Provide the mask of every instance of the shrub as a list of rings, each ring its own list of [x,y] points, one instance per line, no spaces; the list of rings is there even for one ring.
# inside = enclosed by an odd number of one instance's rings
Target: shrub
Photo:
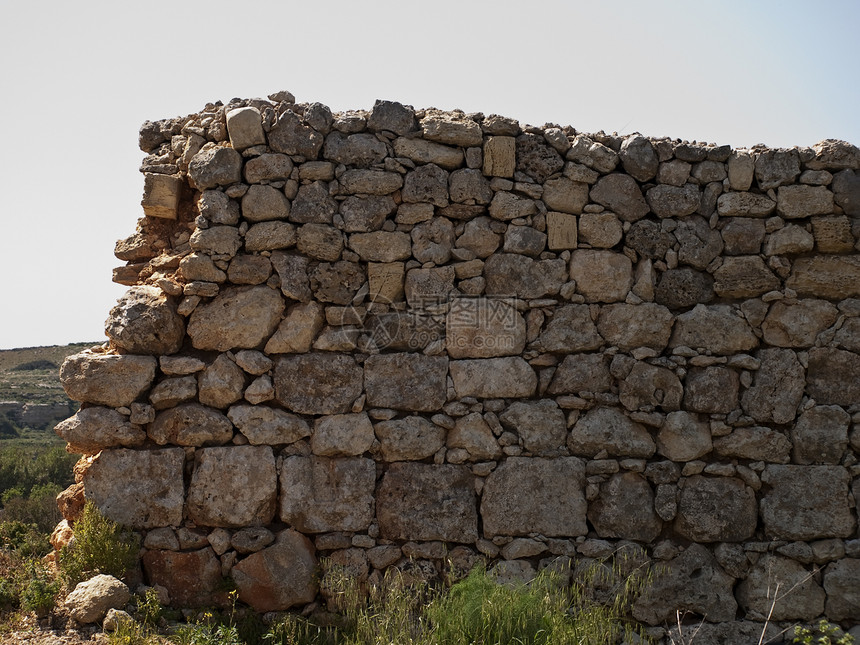
[[[27,582],[21,595],[21,608],[27,611],[33,611],[39,616],[47,615],[48,611],[53,607],[57,596],[60,590],[60,583],[51,576],[41,563],[35,561],[27,562]]]
[[[0,522],[0,548],[14,552],[19,556],[25,558],[37,558],[46,555],[51,549],[47,535],[34,524],[29,524],[16,520]]]
[[[830,624],[828,621],[822,619],[817,626],[811,627],[796,626],[794,630],[794,636],[790,643],[802,645],[852,645],[855,641],[854,637],[849,634],[844,633],[838,626]]]
[[[138,549],[138,536],[104,517],[93,503],[88,501],[80,518],[74,525],[74,538],[71,544],[60,551],[59,558],[59,568],[64,579],[72,586],[99,573],[111,575],[121,579],[136,564]]]
[[[3,518],[7,521],[15,521],[35,526],[38,530],[44,533],[50,533],[62,517],[56,502],[56,497],[62,489],[59,485],[52,483],[34,485],[27,496],[20,488],[14,488],[5,492],[2,497],[3,506]]]

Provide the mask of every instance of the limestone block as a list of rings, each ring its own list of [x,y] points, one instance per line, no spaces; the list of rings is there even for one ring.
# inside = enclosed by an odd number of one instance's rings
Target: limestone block
[[[482,141],[482,133],[480,125],[472,119],[466,118],[459,118],[449,113],[431,113],[420,120],[420,125],[423,130],[424,139],[450,145],[465,147],[480,145]]]
[[[855,146],[845,141],[827,139],[816,143],[813,147],[816,157],[805,163],[806,167],[815,170],[829,169],[834,170],[849,168],[860,168],[860,150]]]
[[[677,376],[669,369],[637,361],[631,370],[619,385],[619,400],[625,408],[632,411],[645,408],[658,407],[666,411],[679,409],[683,393],[683,389]]]
[[[839,464],[845,450],[848,446],[849,414],[837,405],[818,405],[804,411],[798,419],[791,433],[793,448],[793,464]]]
[[[283,192],[268,185],[252,185],[241,199],[242,216],[249,222],[259,222],[273,220],[286,220],[290,214],[290,205]]]
[[[333,227],[326,224],[314,223],[308,223],[299,228],[297,234],[297,247],[299,252],[311,258],[331,262],[337,261],[340,257],[344,245],[342,233]]]
[[[799,540],[812,540],[836,537],[849,537],[857,526],[849,504],[849,486],[850,480],[847,469],[837,466],[768,465],[762,475],[762,482],[768,487],[760,502],[760,512],[767,537],[774,539]]]
[[[764,341],[770,345],[781,347],[809,347],[813,345],[819,333],[831,326],[836,320],[838,312],[835,306],[825,300],[806,299],[798,301],[782,300],[773,303],[762,325],[762,329]]]
[[[655,442],[645,427],[633,421],[617,408],[597,407],[590,410],[578,420],[571,431],[567,441],[568,448],[573,454],[593,457],[603,450],[614,457],[649,458],[656,452]]]
[[[74,589],[65,599],[64,605],[72,619],[81,624],[95,623],[101,621],[109,609],[116,609],[124,607],[131,598],[131,594],[127,586],[115,577],[110,575],[100,574],[76,585]]]
[[[138,425],[129,423],[128,419],[113,409],[99,406],[95,406],[79,410],[76,414],[58,424],[54,429],[57,435],[68,443],[67,451],[76,453],[95,454],[105,448],[125,447],[129,448],[141,446],[146,438],[146,432]]]
[[[498,220],[505,221],[532,216],[538,211],[534,200],[504,191],[499,191],[495,193],[488,210],[491,217]]]
[[[448,369],[448,359],[444,357],[430,356],[409,353],[379,354],[368,357],[364,366],[364,378],[368,406],[381,407],[418,411],[434,411],[442,407],[446,400],[446,381]]]
[[[549,395],[566,394],[573,394],[581,392],[589,392],[596,393],[609,391],[612,381],[607,361],[602,354],[586,354],[566,355],[561,365],[557,368],[547,391]]]
[[[730,156],[727,162],[727,173],[731,188],[736,191],[747,191],[751,185],[754,177],[755,161],[751,154],[746,151],[734,151]]]
[[[493,192],[490,186],[490,182],[486,179],[480,170],[471,168],[454,170],[449,177],[449,194],[452,202],[466,204],[479,204],[484,205],[489,204],[493,196]]]
[[[696,475],[685,480],[680,492],[677,516],[674,525],[675,531],[683,537],[695,542],[740,542],[751,538],[755,532],[757,521],[757,507],[754,491],[741,480],[733,477],[711,477]]]
[[[277,494],[277,476],[274,457],[270,446],[245,446],[205,448],[195,451],[195,462],[186,500],[186,514],[191,521],[203,526],[227,528],[269,524],[274,518]]]
[[[192,233],[189,244],[193,250],[212,255],[234,256],[242,246],[242,241],[237,227],[231,226],[213,226],[206,229],[197,229]]]
[[[183,182],[179,177],[161,174],[145,173],[143,197],[141,203],[145,216],[166,219],[177,219],[180,198],[182,193]]]
[[[138,450],[118,449],[102,450],[82,477],[86,494],[106,517],[118,523],[138,530],[167,526],[178,526],[182,523],[184,494],[183,474],[185,457],[183,448],[169,448],[156,450]]]
[[[464,165],[464,153],[459,149],[423,139],[398,137],[394,142],[394,151],[396,156],[405,157],[419,164],[433,164],[445,170],[454,170]]]
[[[281,221],[263,221],[250,227],[245,236],[245,248],[246,252],[268,251],[293,247],[297,239],[294,225]],[[251,258],[256,258],[260,256],[245,256],[246,263]],[[231,273],[231,281],[235,282]]]
[[[677,224],[674,234],[680,245],[678,252],[678,261],[683,264],[687,264],[701,270],[706,269],[711,262],[723,252],[723,241],[719,232],[711,228],[709,224],[703,217],[693,216],[680,220]]]
[[[226,125],[231,145],[235,150],[241,151],[256,145],[265,145],[266,140],[262,125],[262,118],[260,112],[257,108],[248,106],[231,110],[226,113]]]
[[[803,367],[791,349],[762,349],[759,355],[761,365],[755,376],[753,385],[745,391],[741,399],[742,408],[751,416],[759,422],[771,421],[780,424],[788,423],[793,420],[802,397],[806,381]]]
[[[544,184],[552,175],[562,170],[564,166],[564,160],[554,148],[548,145],[544,137],[538,134],[526,133],[516,137],[516,170],[524,173],[540,184]]]
[[[274,544],[247,557],[232,568],[231,575],[236,584],[239,599],[257,612],[284,611],[294,606],[307,604],[315,599],[318,592],[318,564],[312,543],[300,533],[291,529],[286,529],[278,534]]]
[[[310,350],[314,340],[324,324],[324,313],[322,305],[314,301],[306,303],[301,303],[291,307],[275,332],[266,344],[265,349],[266,354],[297,353],[306,353]]]
[[[720,195],[717,201],[717,211],[720,217],[765,217],[774,212],[777,203],[765,195],[746,192],[729,192]]]
[[[420,309],[448,301],[448,295],[454,288],[455,269],[451,266],[422,269],[412,269],[407,271],[404,288],[406,299],[410,307],[414,309]]]
[[[371,302],[376,302],[387,304],[403,300],[405,294],[404,290],[405,264],[401,262],[378,263],[369,261],[367,270],[369,289],[369,298]]]
[[[289,156],[282,154],[267,153],[247,160],[244,166],[244,171],[245,179],[248,184],[258,184],[264,181],[282,181],[290,178],[293,168],[293,163]]]
[[[383,477],[376,494],[376,511],[381,537],[391,540],[413,540],[417,541],[440,540],[448,542],[474,543],[478,536],[478,517],[473,475],[468,467],[457,465],[438,465],[410,462],[399,462],[391,465]]]
[[[241,155],[235,149],[224,147],[205,147],[190,160],[188,171],[188,177],[192,187],[200,191],[221,186],[226,186],[241,181],[242,161]]]
[[[675,621],[676,611],[693,612],[712,622],[734,621],[738,607],[732,592],[734,579],[723,572],[706,547],[694,543],[659,569],[653,581],[639,598],[634,602],[632,612],[636,619],[652,625]]]
[[[539,533],[548,537],[574,537],[587,534],[586,503],[583,491],[585,480],[584,466],[580,459],[573,457],[550,459],[522,457],[509,457],[488,476],[484,485],[481,503],[481,516],[485,537],[491,538],[497,535],[512,536],[521,536]]]
[[[573,181],[564,176],[546,181],[542,198],[547,208],[553,211],[572,214],[581,214],[584,206],[589,202],[589,185],[582,182]]]
[[[820,215],[828,215],[833,213],[834,203],[834,195],[829,189],[823,186],[791,185],[793,186],[781,186],[777,192],[777,213],[787,219],[796,219]]]
[[[729,355],[754,349],[758,344],[758,339],[745,319],[727,305],[706,306],[698,303],[694,309],[678,316],[669,343],[670,348],[681,346],[696,348],[705,348],[716,354]]]
[[[373,426],[367,414],[363,412],[356,414],[348,414],[324,416],[316,419],[311,440],[311,450],[315,455],[327,457],[359,456],[370,449],[375,439]]]
[[[797,150],[769,149],[759,153],[756,158],[755,165],[755,176],[760,189],[766,191],[772,188],[792,183],[800,173],[800,160]]]
[[[711,435],[709,425],[699,420],[696,416],[684,411],[675,411],[668,414],[656,438],[657,452],[673,462],[682,462],[696,460],[710,452],[712,448]]]
[[[737,372],[729,368],[714,366],[692,367],[688,372],[685,379],[685,390],[683,402],[683,407],[691,411],[715,414],[727,414],[738,408],[739,378]]]
[[[466,249],[474,253],[477,258],[486,258],[496,251],[501,241],[501,236],[493,230],[492,220],[485,216],[480,216],[469,221],[465,224],[463,233],[456,239],[456,247]],[[550,214],[547,214],[547,228],[550,239],[553,235],[550,225]],[[574,238],[575,236],[575,218],[572,218],[574,222]],[[551,241],[549,248],[553,249]]]
[[[641,219],[647,215],[650,209],[636,181],[628,175],[617,173],[613,173],[603,177],[591,188],[590,199],[616,213],[623,221],[634,222]]]
[[[149,581],[153,586],[158,585],[166,589],[173,606],[186,608],[211,606],[213,594],[222,582],[221,565],[214,551],[210,547],[194,551],[181,552],[165,550],[147,550],[142,557],[143,568]]]
[[[383,460],[387,462],[421,460],[433,456],[445,443],[445,430],[441,427],[420,416],[407,416],[402,418],[379,422],[374,425],[374,430],[376,437],[379,441]]]
[[[611,345],[619,347],[623,351],[629,351],[638,347],[649,347],[661,352],[666,346],[672,331],[673,317],[670,311],[662,305],[651,303],[644,303],[639,305],[613,304],[602,307],[597,322],[597,328],[601,336]]]
[[[813,235],[800,226],[791,224],[772,233],[766,237],[763,253],[767,256],[780,255],[787,255],[803,253],[813,250],[814,244],[814,239]]]
[[[526,326],[524,318],[516,309],[500,299],[480,298],[457,298],[452,301],[446,319],[446,346],[450,358],[483,358],[522,354],[526,341]]]
[[[149,388],[154,378],[157,363],[155,358],[151,356],[104,354],[94,354],[87,351],[66,358],[60,369],[60,380],[66,394],[73,400],[111,407],[128,406]]]
[[[305,533],[321,533],[335,531],[365,532],[373,519],[376,470],[374,460],[357,457],[335,459],[313,456],[309,457],[289,456],[282,461],[280,469],[280,495],[279,516],[282,521]]]
[[[480,413],[474,412],[457,419],[454,428],[449,431],[447,438],[447,446],[449,450],[458,448],[466,450],[469,454],[470,460],[478,461],[499,459],[502,455],[501,449],[489,426]]]
[[[377,163],[382,162],[387,155],[387,149],[385,144],[372,134],[365,132],[345,135],[336,131],[329,134],[326,138],[323,150],[323,158],[348,166],[365,168]]]
[[[613,302],[624,301],[632,285],[632,264],[630,259],[624,254],[603,250],[580,250],[572,251],[570,263],[570,279],[575,281],[577,286],[577,292],[583,295],[587,302]]]
[[[724,252],[728,255],[747,255],[758,254],[761,250],[761,246],[764,240],[766,230],[763,220],[748,218],[734,218],[725,223],[721,231],[724,244]]]
[[[370,195],[366,196],[350,196],[340,204],[340,211],[344,221],[344,232],[370,232],[380,229],[387,217],[397,210],[397,206],[393,198],[388,195]]]
[[[202,404],[216,408],[224,409],[242,398],[245,382],[245,373],[225,354],[220,354],[214,362],[203,370],[198,377],[198,399]]]
[[[284,308],[284,301],[276,291],[266,286],[253,286],[249,287],[235,287],[223,289],[211,302],[199,305],[192,313],[186,330],[196,349],[224,351],[232,349],[247,349],[256,348],[272,334],[280,321]]]
[[[487,176],[512,178],[516,167],[516,141],[514,137],[506,136],[490,136],[485,140],[483,148],[483,174]]]
[[[517,253],[530,256],[536,258],[545,250],[547,242],[547,235],[529,226],[520,226],[510,225],[506,231],[503,250],[510,253]]]
[[[536,455],[555,452],[564,446],[567,435],[565,415],[556,402],[549,399],[545,399],[538,401],[519,401],[512,404],[498,416],[503,427],[516,432],[522,440],[523,445],[526,450]]]
[[[608,211],[597,213],[584,213],[579,219],[579,234],[583,243],[589,244],[592,248],[612,248],[623,238],[623,228],[621,222],[615,214]],[[575,248],[575,237],[574,244],[562,248]],[[549,213],[548,215],[548,227],[549,225]]]
[[[397,102],[381,100],[376,100],[370,114],[367,119],[367,128],[373,132],[384,131],[389,131],[399,135],[403,135],[417,128],[414,110],[409,106],[405,106]]]
[[[693,184],[685,184],[679,187],[662,184],[649,189],[646,194],[646,200],[652,212],[661,218],[678,217],[684,217],[693,213],[699,208],[702,198],[702,194],[699,188]]]
[[[771,554],[764,554],[753,567],[745,580],[738,585],[737,596],[740,605],[750,616],[762,620],[768,617],[772,620],[801,620],[810,621],[823,613],[825,604],[825,592],[813,578],[810,571],[794,560]]]
[[[269,146],[273,151],[290,155],[298,155],[312,160],[317,158],[324,141],[324,136],[310,126],[304,123],[300,117],[291,110],[285,110],[268,133]]]
[[[149,398],[155,410],[162,410],[167,408],[174,407],[179,404],[196,398],[197,394],[197,378],[192,375],[182,377],[165,379],[161,381],[150,391]]]
[[[807,391],[818,403],[851,406],[860,401],[860,354],[834,348],[817,347],[810,350],[807,378]]]
[[[310,435],[311,431],[306,421],[299,417],[279,409],[266,406],[238,404],[231,407],[226,415],[230,420],[248,440],[251,445],[275,445],[290,444]]]
[[[568,280],[566,263],[561,259],[536,260],[519,254],[507,253],[498,253],[488,257],[484,267],[484,276],[486,280],[486,294],[494,296],[512,296],[528,299],[540,298],[544,296],[557,294],[564,283]]]
[[[216,267],[210,255],[203,253],[193,253],[181,258],[179,270],[181,277],[185,282],[200,281],[222,283],[226,281],[227,277],[226,273],[220,269]]]
[[[619,156],[625,171],[640,182],[646,182],[654,178],[658,171],[659,161],[653,145],[648,139],[638,134],[634,134],[625,138],[621,145]]]
[[[720,296],[726,298],[754,298],[769,291],[781,289],[781,280],[769,270],[760,256],[736,256],[725,258],[723,264],[714,271],[714,291]]]
[[[799,258],[793,262],[790,276],[786,279],[786,286],[794,290],[801,296],[823,298],[833,300],[860,296],[860,256],[831,256],[825,255]]]
[[[141,285],[132,287],[121,297],[111,311],[105,327],[105,333],[116,345],[131,354],[173,354],[181,348],[185,332],[184,320],[177,312],[174,300],[155,287]]]
[[[860,591],[856,582],[860,577],[860,559],[854,558],[846,558],[830,564],[825,570],[823,584],[827,595],[825,613],[830,620],[837,621],[857,621],[860,617]]]
[[[501,358],[458,360],[450,361],[449,368],[455,391],[459,398],[470,396],[481,398],[508,398],[529,397],[533,395],[537,387],[537,376],[529,364],[520,357],[505,357]]]
[[[851,229],[851,221],[844,215],[837,216],[814,217],[811,221],[817,250],[822,253],[849,253],[853,251],[855,239]]]
[[[321,262],[311,269],[308,274],[309,283],[314,295],[318,301],[342,305],[349,305],[353,300],[357,292],[366,281],[363,265],[359,263],[344,260],[332,263]],[[282,282],[282,291],[284,286]]]
[[[218,445],[229,442],[233,436],[233,427],[228,418],[215,409],[196,403],[185,403],[160,412],[148,430],[149,437],[159,445],[173,444],[187,446]]]
[[[276,362],[274,381],[277,401],[285,407],[300,414],[336,414],[349,412],[353,403],[363,391],[363,369],[355,363],[353,356],[322,353],[305,354],[281,356]]]
[[[652,542],[660,533],[663,524],[654,509],[654,493],[646,479],[638,473],[625,472],[615,474],[600,485],[598,498],[589,505],[588,518],[600,538],[618,538],[648,542]]]
[[[341,190],[346,194],[356,194],[382,196],[388,195],[400,189],[403,185],[403,179],[401,175],[395,172],[388,172],[379,170],[351,169],[341,175],[340,180]]]

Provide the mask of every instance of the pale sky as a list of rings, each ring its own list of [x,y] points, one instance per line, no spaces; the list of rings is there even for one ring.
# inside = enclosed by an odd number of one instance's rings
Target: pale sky
[[[632,132],[746,147],[761,142],[773,147],[807,146],[829,137],[860,143],[860,1],[731,0],[457,1],[364,0],[295,1],[153,0],[138,2],[50,0],[0,3],[0,115],[5,149],[0,158],[3,224],[0,251],[0,349],[103,340],[104,319],[125,288],[111,282],[114,242],[135,232],[143,184],[136,136],[141,122],[194,113],[210,101],[260,97],[286,88],[300,101],[320,101],[335,110],[371,108],[377,97],[413,105],[502,114],[532,125],[571,125],[580,131]]]

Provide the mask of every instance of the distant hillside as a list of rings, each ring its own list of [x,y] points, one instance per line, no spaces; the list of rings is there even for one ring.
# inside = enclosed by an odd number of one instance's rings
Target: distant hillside
[[[50,426],[73,412],[78,405],[67,398],[59,381],[59,368],[65,358],[99,343],[91,342],[66,345],[0,350],[0,412],[20,426],[40,430]]]

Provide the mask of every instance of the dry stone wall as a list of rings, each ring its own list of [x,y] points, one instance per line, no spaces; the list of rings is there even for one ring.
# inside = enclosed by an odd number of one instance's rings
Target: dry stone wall
[[[773,619],[860,622],[860,543],[855,500],[860,494],[860,150],[845,142],[826,140],[811,148],[733,150],[730,146],[579,132],[570,127],[531,127],[502,116],[438,111],[379,100],[372,109],[339,113],[281,92],[266,99],[210,104],[197,115],[143,124],[144,215],[133,235],[117,243],[115,280],[130,287],[106,321],[107,344],[67,359],[61,374],[66,392],[83,406],[56,430],[82,458],[77,484],[59,497],[66,518],[73,522],[86,495],[112,518],[141,532],[145,579],[167,588],[176,606],[217,602],[222,577],[233,578],[241,599],[262,612],[303,606],[319,597],[317,566],[323,555],[366,581],[395,565],[413,576],[430,577],[486,559],[500,576],[526,578],[556,558],[601,558],[620,550],[661,565],[652,589],[634,607],[635,618],[655,626],[674,621],[676,609],[716,623],[765,619],[777,584],[792,591],[776,604]]]

